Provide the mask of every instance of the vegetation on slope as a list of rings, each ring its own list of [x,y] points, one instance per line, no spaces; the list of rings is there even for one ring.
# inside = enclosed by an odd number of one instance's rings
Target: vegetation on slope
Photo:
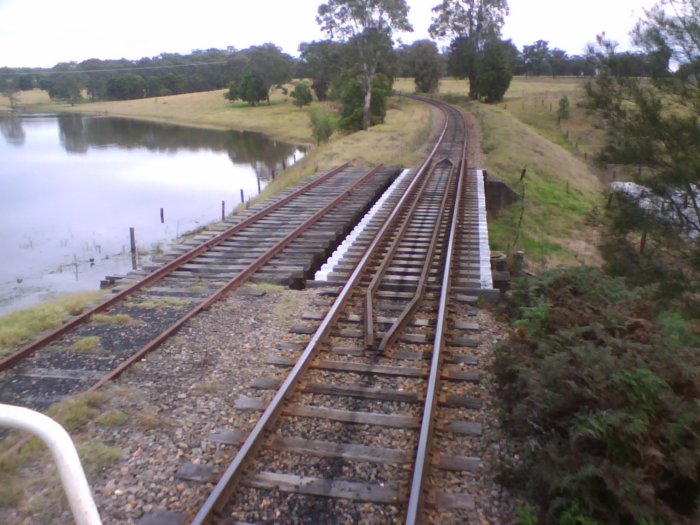
[[[541,513],[521,511],[521,523],[616,524],[631,525],[696,523],[700,516],[700,413],[697,409],[700,380],[700,355],[694,347],[675,344],[679,339],[658,324],[656,307],[648,298],[648,291],[627,289],[623,281],[605,276],[600,270],[581,268],[549,271],[536,279],[522,280],[515,289],[508,311],[513,320],[513,330],[498,350],[495,368],[500,390],[505,427],[514,441],[511,459],[504,469],[502,481],[540,505]]]

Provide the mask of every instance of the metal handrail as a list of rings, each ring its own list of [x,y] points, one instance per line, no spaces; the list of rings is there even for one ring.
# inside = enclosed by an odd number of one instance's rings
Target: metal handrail
[[[102,522],[94,501],[76,449],[69,435],[62,426],[47,416],[29,409],[0,403],[0,426],[18,429],[29,432],[37,436],[47,445],[51,452],[58,469],[62,484],[76,523],[80,525],[101,525]]]

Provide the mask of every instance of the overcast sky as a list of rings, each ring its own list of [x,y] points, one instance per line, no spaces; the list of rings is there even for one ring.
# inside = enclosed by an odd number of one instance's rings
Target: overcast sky
[[[80,61],[90,58],[108,59],[152,57],[164,52],[186,54],[195,49],[235,47],[239,49],[272,41],[296,57],[299,43],[324,38],[315,21],[316,10],[323,0],[201,0],[182,2],[175,0],[124,0],[106,2],[102,0],[0,0],[0,66],[50,67],[59,62]],[[571,55],[582,53],[587,42],[594,42],[596,34],[604,31],[625,49],[630,47],[628,34],[645,9],[654,4],[655,0],[509,0],[510,14],[503,29],[503,38],[511,38],[519,49],[539,39],[548,40],[550,48],[559,47]],[[405,43],[429,37],[427,30],[431,20],[431,9],[440,0],[408,0],[414,33],[395,35]]]

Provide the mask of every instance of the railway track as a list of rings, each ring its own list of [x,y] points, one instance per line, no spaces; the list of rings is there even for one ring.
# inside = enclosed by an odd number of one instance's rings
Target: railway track
[[[471,306],[476,291],[490,284],[490,276],[483,270],[483,234],[478,229],[477,177],[466,165],[466,128],[463,115],[456,109],[440,104],[447,117],[441,139],[422,168],[399,183],[400,190],[369,225],[357,248],[350,249],[331,279],[344,284],[326,315],[307,315],[307,324],[295,331],[308,334],[307,343],[281,343],[269,362],[284,370],[279,376],[256,380],[251,386],[262,394],[257,397],[239,397],[236,409],[263,412],[250,432],[230,428],[214,439],[240,447],[192,523],[282,522],[303,523],[469,522],[477,504],[468,489],[469,477],[480,469],[480,457],[459,452],[473,449],[482,427],[472,414],[481,404],[473,394],[480,377],[477,360],[468,353],[475,341],[468,335],[478,329]]]
[[[234,223],[223,223],[219,231],[212,231],[174,251],[163,264],[152,268],[134,283],[121,289],[107,300],[74,318],[49,334],[25,345],[12,354],[0,360],[0,402],[41,410],[68,395],[98,388],[113,379],[163,342],[193,317],[250,279],[254,279],[303,285],[325,257],[394,178],[398,170],[379,167],[369,170],[344,165],[316,176],[307,184],[284,193],[270,204],[265,203],[233,218]]]

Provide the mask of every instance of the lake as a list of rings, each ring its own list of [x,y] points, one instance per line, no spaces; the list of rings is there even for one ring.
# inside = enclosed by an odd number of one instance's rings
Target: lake
[[[247,201],[269,183],[274,175],[304,157],[304,148],[268,139],[258,133],[209,130],[115,118],[74,115],[35,115],[31,116],[0,116],[0,315],[67,292],[98,289],[100,280],[107,275],[124,274],[132,268],[129,230],[134,227],[140,265],[148,261],[150,255],[165,249],[178,236],[221,218],[222,200],[228,213],[241,202],[241,189]]]

